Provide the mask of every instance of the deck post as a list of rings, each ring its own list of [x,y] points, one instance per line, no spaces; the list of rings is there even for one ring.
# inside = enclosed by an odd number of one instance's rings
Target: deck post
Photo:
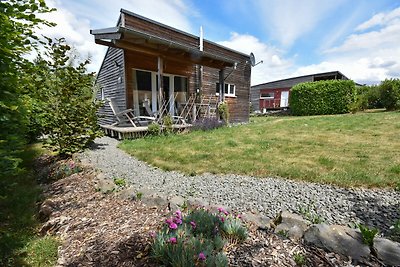
[[[157,87],[158,91],[158,99],[159,101],[158,106],[160,107],[162,106],[163,98],[163,61],[162,57],[158,56],[158,69],[157,73],[158,81]]]
[[[219,72],[219,102],[223,102],[225,100],[224,85],[224,69],[220,69]]]

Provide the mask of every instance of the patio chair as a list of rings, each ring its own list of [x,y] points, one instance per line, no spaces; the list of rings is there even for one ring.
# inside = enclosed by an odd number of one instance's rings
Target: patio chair
[[[158,111],[152,111],[149,105],[148,101],[144,101],[143,104],[147,113],[151,116],[155,118],[155,120],[161,124],[162,124],[162,113],[161,113]],[[171,116],[174,124],[178,124],[181,125],[186,124],[186,122],[183,117],[173,115],[175,116]],[[162,107],[161,110],[165,111],[164,113],[167,114],[166,109],[167,108]]]
[[[127,127],[131,126],[134,127],[143,126],[147,126],[153,122],[155,121],[155,117],[143,116],[136,116],[134,115],[134,111],[132,109],[120,110],[118,106],[114,97],[112,97],[107,99],[111,108],[111,109],[117,120],[118,121],[112,125],[116,126]]]

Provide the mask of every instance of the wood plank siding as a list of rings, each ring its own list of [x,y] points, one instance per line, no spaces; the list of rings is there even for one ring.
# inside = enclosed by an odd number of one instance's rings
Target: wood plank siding
[[[134,92],[135,78],[137,74],[133,75],[133,70],[137,70],[158,73],[158,64],[162,64],[161,72],[167,75],[187,77],[188,95],[196,93],[201,88],[201,95],[216,95],[216,87],[219,80],[220,70],[224,70],[225,82],[235,86],[235,95],[227,96],[225,98],[229,105],[230,117],[231,122],[244,122],[249,120],[249,113],[250,83],[251,68],[249,55],[238,52],[206,40],[203,41],[203,51],[199,50],[200,37],[187,33],[122,9],[120,18],[117,27],[90,31],[95,37],[95,43],[110,46],[98,76],[97,83],[105,89],[105,97],[116,96],[121,109],[137,107],[143,102],[134,101],[138,91]],[[111,111],[106,105],[98,112],[106,117],[100,119],[101,122],[110,122],[112,115]],[[123,71],[123,77],[120,83],[118,79],[121,72],[112,64],[115,60],[122,61]],[[200,65],[204,66],[203,73],[200,79]],[[116,51],[114,47],[122,48]]]
[[[264,108],[270,109],[279,108],[280,99],[281,91],[289,91],[289,95],[292,87],[300,83],[317,81],[324,80],[330,80],[339,79],[348,80],[348,78],[339,71],[330,72],[320,73],[291,78],[280,80],[270,82],[257,85],[251,87],[251,96],[250,100],[253,111],[262,111],[263,107]],[[265,93],[270,92],[274,94],[273,103],[269,100],[261,99],[261,93]]]
[[[116,102],[119,107],[122,110],[126,108],[125,77],[125,70],[124,51],[121,49],[109,47],[107,51],[103,62],[96,79],[96,85],[98,86],[97,95],[97,99],[105,100],[108,98],[112,97],[116,98]],[[112,124],[116,120],[108,103],[105,101],[104,105],[99,109],[99,123],[103,125],[104,124]]]

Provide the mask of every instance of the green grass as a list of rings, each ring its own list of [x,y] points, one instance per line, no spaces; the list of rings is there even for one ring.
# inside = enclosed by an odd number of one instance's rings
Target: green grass
[[[261,177],[270,176],[277,176],[301,180],[349,186],[384,187],[395,187],[400,181],[400,112],[366,112],[362,113],[328,116],[294,117],[267,117],[253,118],[250,124],[230,128],[226,127],[207,132],[197,131],[183,135],[164,136],[124,141],[120,144],[120,148],[142,160],[166,170],[178,170],[188,174],[202,173],[206,172],[215,173],[231,173],[252,175]]]
[[[33,159],[44,152],[38,144],[27,148],[21,155],[23,162],[23,170],[13,176],[1,177],[0,184],[0,266],[54,266],[57,255],[57,247],[58,241],[51,237],[40,237],[36,235],[39,223],[36,217],[37,213],[37,203],[40,199],[40,195],[41,191],[36,181],[33,171]]]

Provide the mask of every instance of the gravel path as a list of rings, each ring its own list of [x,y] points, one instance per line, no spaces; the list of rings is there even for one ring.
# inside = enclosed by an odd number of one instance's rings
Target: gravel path
[[[315,208],[316,212],[310,211],[321,217],[328,223],[346,224],[351,223],[361,223],[376,227],[385,232],[400,216],[400,193],[392,190],[347,189],[326,185],[308,183],[268,177],[264,178],[258,178],[231,174],[225,175],[204,174],[195,176],[189,176],[176,172],[167,172],[140,161],[117,148],[118,141],[107,136],[96,140],[96,144],[93,149],[86,152],[81,156],[90,160],[93,165],[111,179],[114,177],[125,178],[127,182],[139,190],[148,189],[167,195],[177,195],[187,198],[191,197],[200,198],[211,205],[222,205],[241,212],[250,211],[257,211],[271,218],[275,216],[278,211],[285,210],[298,212],[300,207]]]

